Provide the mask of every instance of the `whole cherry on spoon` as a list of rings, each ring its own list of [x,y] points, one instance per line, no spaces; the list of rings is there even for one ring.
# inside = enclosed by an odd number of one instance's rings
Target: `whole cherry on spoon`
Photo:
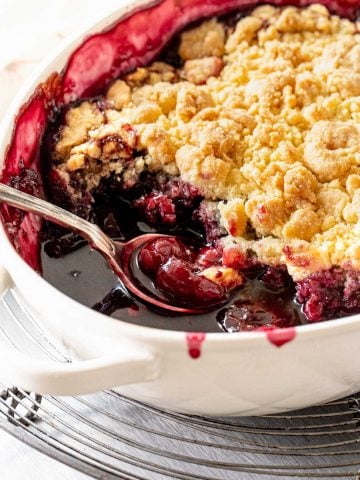
[[[162,234],[144,234],[136,237],[126,242],[115,241],[110,238],[97,226],[57,206],[46,201],[18,190],[12,187],[0,183],[0,202],[40,216],[45,219],[76,232],[82,236],[90,243],[91,247],[99,252],[106,260],[108,264],[129,292],[140,300],[149,305],[165,310],[180,314],[197,314],[206,312],[224,303],[226,299],[220,291],[218,295],[213,293],[210,304],[206,306],[206,302],[188,308],[180,305],[173,305],[174,299],[167,300],[158,296],[146,293],[146,289],[139,288],[131,267],[135,254],[150,242],[166,238],[176,239],[176,237]]]

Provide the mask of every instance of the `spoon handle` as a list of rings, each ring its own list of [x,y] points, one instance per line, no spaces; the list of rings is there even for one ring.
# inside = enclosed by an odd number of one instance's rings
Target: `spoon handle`
[[[87,239],[93,247],[103,252],[108,255],[114,255],[116,251],[115,245],[109,237],[97,226],[59,207],[41,199],[18,190],[4,184],[0,183],[0,203],[5,203],[9,205],[31,213],[36,214],[43,218],[63,227],[71,229]]]

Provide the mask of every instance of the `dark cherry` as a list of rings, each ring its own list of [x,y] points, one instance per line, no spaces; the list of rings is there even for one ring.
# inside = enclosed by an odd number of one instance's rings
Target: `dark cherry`
[[[42,196],[42,190],[41,181],[39,176],[37,172],[31,169],[25,168],[24,163],[21,158],[19,163],[20,169],[19,174],[14,176],[10,178],[9,183],[10,186],[30,195],[38,196]],[[6,209],[8,215],[11,219],[10,224],[8,224],[8,230],[10,226],[11,231],[10,234],[21,228],[21,224],[25,217],[26,213],[18,209],[4,205],[2,208]]]
[[[212,202],[202,201],[197,209],[193,212],[193,220],[201,224],[203,229],[204,229],[206,241],[209,243],[213,243],[215,241],[220,237],[226,235],[226,230],[221,226],[219,222],[218,213],[216,205]]]
[[[146,196],[143,196],[134,202],[134,206],[143,213],[144,219],[151,225],[155,225],[162,224],[166,226],[171,226],[175,225],[176,221],[176,215],[175,206],[171,199],[169,199],[166,195],[158,193],[153,193]]]
[[[145,245],[140,251],[138,257],[138,264],[141,270],[148,276],[154,279],[154,286],[165,295],[171,297],[182,304],[207,307],[225,300],[226,294],[223,287],[201,275],[201,272],[205,267],[204,263],[210,265],[214,265],[214,259],[218,264],[222,254],[215,248],[209,247],[204,247],[200,250],[200,254],[196,251],[189,248],[181,240],[174,238],[165,238],[152,241]],[[211,264],[208,260],[204,262],[204,256],[212,259]],[[199,257],[202,258],[203,266],[199,262]]]
[[[242,252],[238,248],[234,246],[235,247],[226,248],[223,253],[222,260],[223,265],[227,267],[232,268],[236,270],[244,271],[249,270],[257,266],[257,263],[248,255]]]
[[[334,317],[338,313],[340,313],[343,307],[343,291],[345,276],[343,269],[333,269],[328,271],[315,273],[303,281],[298,283],[296,288],[297,292],[296,297],[299,302],[303,305],[304,313],[311,322],[314,322]]]
[[[186,182],[179,178],[175,178],[173,179],[160,181],[159,186],[160,191],[164,193],[167,197],[171,199],[179,209],[189,209],[194,210],[199,204],[203,197],[202,197],[198,188]]]
[[[41,195],[41,181],[38,173],[31,169],[25,168],[24,163],[22,159],[20,159],[19,166],[19,174],[10,178],[9,184],[10,186],[30,195],[39,196]]]
[[[139,266],[144,273],[150,276],[152,276],[156,274],[161,266],[165,264],[170,258],[174,257],[180,260],[190,261],[191,252],[183,242],[175,238],[165,238],[163,239],[155,240],[147,243],[139,252],[138,259]]]
[[[358,272],[352,271],[347,271],[346,274],[346,278],[344,284],[344,301],[347,309],[351,312],[355,312],[360,310],[360,276]]]
[[[208,307],[226,300],[226,296],[224,289],[219,285],[211,281],[205,277],[194,272],[192,264],[183,260],[173,257],[160,267],[155,278],[155,286],[166,295],[174,298],[179,303],[188,305]]]
[[[263,274],[261,275],[260,280],[265,284],[267,288],[272,289],[279,291],[279,290],[286,289],[292,281],[291,277],[289,275],[285,266],[279,267],[268,266]]]
[[[171,227],[175,225],[188,217],[190,212],[197,208],[202,198],[197,188],[189,184],[178,178],[169,180],[166,176],[157,180],[153,180],[153,184],[150,193],[141,196],[134,201],[134,205],[144,220],[153,226]]]
[[[222,251],[222,246],[215,247],[211,246],[206,246],[199,249],[197,258],[195,263],[201,268],[207,268],[212,266],[221,265]]]
[[[117,285],[101,300],[101,301],[95,304],[92,308],[97,311],[106,315],[111,315],[119,309],[123,309],[125,308],[130,309],[133,311],[137,311],[138,309],[137,305],[133,302],[131,298],[125,290],[121,286]]]
[[[303,309],[306,316],[310,322],[314,322],[331,319],[360,311],[360,281],[358,272],[344,270],[340,268],[332,268],[332,269],[315,273],[306,279],[296,284],[296,297],[299,303],[303,304]]]

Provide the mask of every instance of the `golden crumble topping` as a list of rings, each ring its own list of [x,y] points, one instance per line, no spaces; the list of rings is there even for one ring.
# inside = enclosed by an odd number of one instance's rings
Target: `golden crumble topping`
[[[333,15],[323,6],[315,5],[302,9],[293,7],[277,8],[265,5],[254,10],[231,28],[212,18],[181,34],[179,54],[185,63],[180,70],[160,61],[136,71],[113,83],[107,93],[107,106],[103,112],[93,103],[86,101],[69,111],[55,153],[59,168],[67,172],[84,172],[88,190],[95,189],[101,177],[123,170],[123,159],[129,155],[129,146],[142,153],[136,160],[135,170],[162,171],[196,185],[207,199],[218,202],[218,213],[229,235],[224,240],[225,245],[238,245],[255,253],[266,264],[286,264],[291,275],[298,280],[315,271],[337,265],[360,269],[360,38],[356,24]],[[113,136],[117,139],[99,148],[99,140]]]

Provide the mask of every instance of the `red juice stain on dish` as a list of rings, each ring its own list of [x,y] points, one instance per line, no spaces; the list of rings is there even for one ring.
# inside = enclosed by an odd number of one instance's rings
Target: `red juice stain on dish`
[[[265,331],[268,341],[277,347],[280,347],[294,339],[296,335],[296,331],[294,327],[285,328],[261,327],[257,331]]]
[[[187,333],[186,336],[186,340],[188,348],[188,352],[189,356],[193,359],[198,359],[201,355],[201,350],[203,342],[205,341],[206,335],[205,333]]]

